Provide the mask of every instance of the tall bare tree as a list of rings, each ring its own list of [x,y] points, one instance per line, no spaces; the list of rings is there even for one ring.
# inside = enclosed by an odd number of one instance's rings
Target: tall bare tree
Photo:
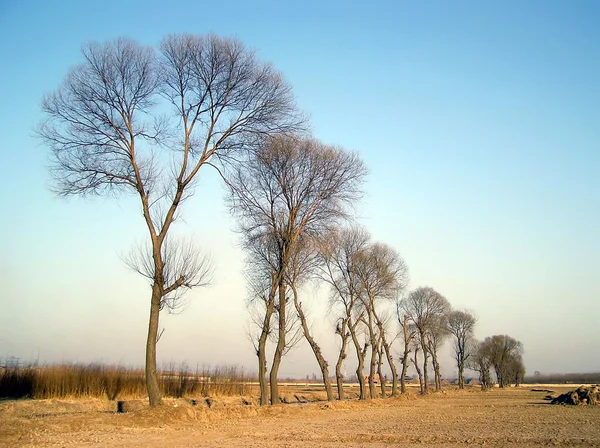
[[[320,254],[322,261],[322,273],[321,278],[330,285],[332,293],[331,298],[331,306],[334,311],[339,313],[336,334],[340,335],[341,345],[336,368],[336,374],[339,400],[344,398],[342,366],[343,361],[346,357],[347,340],[350,338],[354,347],[357,358],[357,366],[356,375],[359,382],[361,400],[366,398],[365,378],[363,372],[364,360],[368,346],[361,343],[359,337],[359,328],[364,322],[364,307],[360,307],[362,286],[357,266],[361,253],[369,246],[370,236],[366,230],[357,226],[348,228],[331,230],[321,247]]]
[[[298,287],[305,281],[310,278],[315,269],[318,262],[318,244],[316,244],[309,238],[304,238],[301,243],[296,245],[296,249],[288,268],[287,272],[286,281],[292,291],[293,297],[293,301],[297,315],[301,325],[302,333],[312,350],[321,371],[324,387],[326,392],[327,400],[331,402],[334,398],[329,375],[329,366],[323,354],[320,346],[311,333],[310,327],[307,318],[306,313],[299,298]]]
[[[402,313],[408,316],[412,325],[414,325],[417,331],[417,336],[423,352],[423,373],[424,393],[428,393],[429,389],[428,384],[428,362],[430,353],[427,334],[451,308],[449,303],[445,297],[430,287],[419,287],[410,293],[407,297],[402,299],[400,306]]]
[[[244,246],[250,253],[260,253],[270,268],[270,287],[266,302],[263,332],[258,343],[259,363],[259,381],[261,385],[261,403],[265,403],[266,376],[262,369],[270,318],[276,313],[278,324],[277,342],[269,376],[271,405],[279,402],[277,374],[286,344],[287,310],[291,263],[299,248],[306,245],[306,241],[326,233],[327,229],[348,218],[352,203],[361,196],[361,184],[367,170],[358,156],[335,147],[325,145],[315,140],[284,134],[268,139],[260,149],[242,161],[231,166],[227,176],[232,211],[237,216]]]
[[[458,375],[458,381],[459,389],[464,389],[465,380],[464,377],[464,370],[467,362],[472,353],[473,344],[470,342],[473,337],[475,327],[477,320],[473,314],[463,310],[455,310],[450,312],[447,316],[446,322],[448,330],[454,337],[454,357],[457,363]]]
[[[137,265],[138,269],[151,277],[150,315],[146,348],[146,381],[151,407],[162,403],[156,372],[156,346],[160,310],[173,304],[176,290],[204,284],[201,268],[191,279],[188,271],[178,272],[168,267],[163,246],[185,200],[192,196],[199,171],[205,165],[215,165],[217,159],[227,158],[235,151],[254,148],[257,140],[274,133],[296,131],[302,121],[297,114],[290,87],[272,66],[261,62],[240,41],[215,36],[171,35],[162,41],[159,52],[130,40],[120,39],[102,44],[93,43],[83,49],[83,62],[70,71],[59,88],[45,97],[42,106],[47,119],[40,125],[39,134],[51,150],[54,190],[60,195],[107,195],[131,192],[137,195],[149,236],[152,266]],[[170,110],[171,116],[163,120],[165,110]],[[165,277],[165,269],[172,272],[170,280]],[[189,248],[178,245],[185,253]]]
[[[396,305],[398,321],[402,330],[402,339],[404,348],[403,353],[401,358],[402,368],[400,376],[400,386],[402,395],[406,393],[406,380],[405,380],[410,360],[411,346],[416,334],[416,330],[415,327],[410,325],[408,315],[403,313],[400,305],[401,301],[399,298]]]
[[[438,352],[450,334],[445,323],[446,315],[441,315],[432,321],[426,334],[427,345],[427,349],[431,356],[433,369],[434,369],[434,378],[435,390],[439,392],[442,388],[441,377],[441,371]]]
[[[357,271],[360,279],[361,295],[361,300],[364,307],[371,350],[369,377],[369,387],[371,398],[375,398],[375,387],[374,382],[377,354],[377,350],[380,344],[385,351],[388,363],[393,374],[392,394],[397,395],[397,376],[396,369],[388,340],[386,336],[386,328],[382,314],[381,306],[389,306],[393,304],[408,282],[408,267],[397,251],[387,245],[379,243],[375,243],[368,246],[358,254]]]

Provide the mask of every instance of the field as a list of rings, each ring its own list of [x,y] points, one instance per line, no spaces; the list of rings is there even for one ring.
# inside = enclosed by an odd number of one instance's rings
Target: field
[[[203,447],[216,446],[239,447],[302,447],[467,446],[600,446],[600,406],[553,406],[544,400],[545,392],[533,392],[529,386],[520,388],[482,392],[475,388],[465,391],[451,390],[422,397],[412,393],[404,397],[372,400],[365,402],[352,401],[328,403],[314,402],[260,408],[253,404],[255,398],[233,397],[216,397],[209,408],[203,398],[194,403],[187,399],[168,399],[165,406],[152,410],[145,406],[132,412],[116,414],[116,402],[103,399],[9,400],[0,402],[0,446],[46,446]],[[285,396],[313,399],[319,395],[299,386],[288,386]],[[565,392],[573,387],[549,387],[557,393]]]

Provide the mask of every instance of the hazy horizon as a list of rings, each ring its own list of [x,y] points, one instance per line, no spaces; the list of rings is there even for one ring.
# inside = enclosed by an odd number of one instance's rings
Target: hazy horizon
[[[167,9],[163,2],[8,2],[0,4],[0,45],[5,63],[0,74],[1,120],[3,124],[1,182],[0,280],[5,286],[0,294],[0,358],[11,356],[45,362],[98,362],[143,365],[150,297],[148,282],[125,266],[120,258],[147,236],[137,199],[132,196],[58,199],[49,192],[48,151],[34,135],[34,127],[42,118],[40,103],[43,95],[57,88],[68,71],[82,60],[80,47],[91,40],[103,42],[123,35],[155,47],[168,33],[213,33],[237,37],[280,71],[292,85],[300,109],[310,115],[312,131],[317,139],[358,152],[369,167],[365,198],[357,206],[357,220],[378,240],[397,249],[409,265],[411,289],[428,284],[445,296],[455,308],[471,309],[478,318],[476,338],[505,333],[523,342],[527,373],[600,372],[597,344],[600,339],[600,285],[597,272],[600,262],[600,28],[600,3],[592,1],[394,2],[362,4],[304,2],[296,5],[268,2],[179,5]],[[158,345],[158,364],[186,361],[190,366],[232,364],[256,370],[256,356],[248,338],[243,256],[218,175],[207,167],[201,171],[195,196],[185,204],[175,232],[194,237],[216,264],[213,285],[187,293],[187,306],[181,315],[160,314],[164,334]],[[315,334],[331,366],[337,358],[337,344],[326,302],[327,291],[310,286],[302,294]],[[279,376],[301,378],[320,371],[305,341],[283,360]],[[447,345],[442,363],[443,374],[450,377],[454,368]]]

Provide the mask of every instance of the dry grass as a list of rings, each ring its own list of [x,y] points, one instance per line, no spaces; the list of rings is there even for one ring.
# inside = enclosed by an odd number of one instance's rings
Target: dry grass
[[[113,400],[120,398],[140,398],[146,396],[145,376],[142,370],[95,364],[86,365],[65,364],[49,366],[12,367],[0,370],[0,398],[32,398],[39,399],[82,398],[106,398]],[[167,397],[180,398],[187,396],[236,395],[243,395],[252,393],[254,389],[248,382],[252,379],[236,366],[201,367],[193,370],[183,363],[177,366],[172,364],[162,369],[159,374],[159,382],[163,395]]]

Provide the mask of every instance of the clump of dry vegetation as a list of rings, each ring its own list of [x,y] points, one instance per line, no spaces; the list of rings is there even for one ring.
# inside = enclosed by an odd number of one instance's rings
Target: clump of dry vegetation
[[[107,398],[111,400],[126,397],[144,397],[146,393],[145,376],[143,370],[114,366],[107,366],[96,364],[83,365],[73,364],[18,367],[10,367],[0,370],[0,398],[32,398],[36,399],[89,397],[90,398]],[[248,395],[253,387],[247,383],[253,379],[237,366],[229,366],[203,367],[192,370],[184,363],[178,366],[172,364],[159,371],[159,384],[162,394],[169,397],[180,398],[187,396],[213,396]]]
[[[577,405],[583,405],[600,406],[600,385],[596,385],[592,386],[581,386],[576,389],[560,395],[552,400],[550,404]]]

